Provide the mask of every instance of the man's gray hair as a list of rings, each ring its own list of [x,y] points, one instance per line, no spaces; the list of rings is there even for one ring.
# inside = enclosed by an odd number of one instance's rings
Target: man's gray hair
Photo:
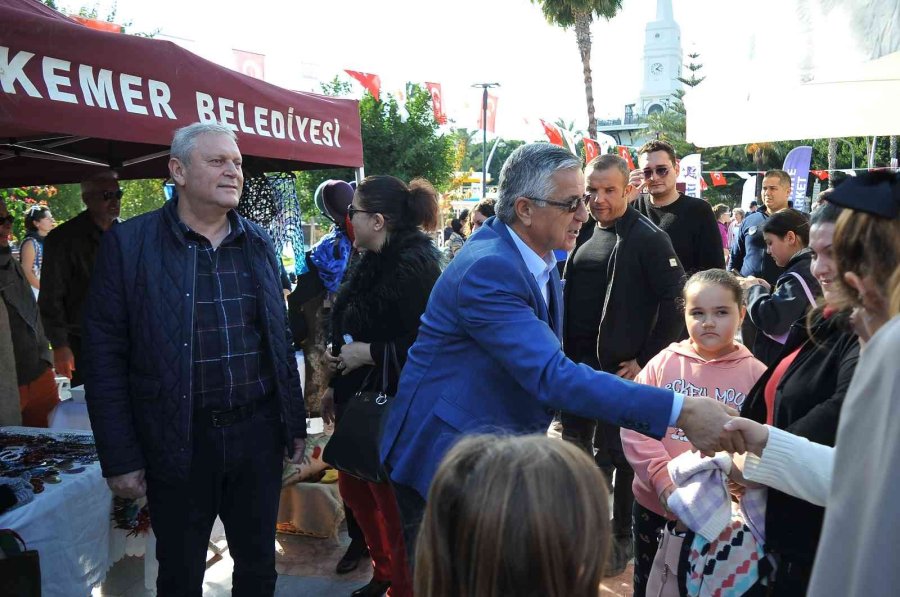
[[[598,171],[604,171],[610,169],[618,169],[623,176],[626,186],[630,177],[630,173],[627,162],[624,158],[616,154],[604,154],[596,157],[587,164],[586,169],[586,174],[589,175],[593,172]]]
[[[118,173],[112,170],[104,170],[99,172],[92,174],[80,182],[80,187],[82,195],[89,193],[97,189],[100,183],[108,181],[118,181]]]
[[[197,138],[202,135],[207,134],[223,135],[227,136],[236,142],[237,138],[233,130],[219,123],[200,123],[198,122],[181,128],[175,131],[170,150],[170,157],[177,159],[184,164],[188,164],[196,143]]]
[[[500,175],[498,198],[495,208],[497,218],[508,225],[516,222],[515,202],[518,197],[530,197],[540,199],[550,199],[556,190],[551,177],[555,171],[581,168],[581,160],[570,152],[560,147],[546,143],[534,143],[520,146],[508,157],[501,170]]]

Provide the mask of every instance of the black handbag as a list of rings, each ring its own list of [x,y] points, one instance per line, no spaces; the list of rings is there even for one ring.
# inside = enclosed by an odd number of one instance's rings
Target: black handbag
[[[373,368],[358,391],[348,403],[340,420],[336,426],[333,434],[323,450],[322,460],[339,471],[366,481],[379,483],[388,481],[388,477],[380,460],[380,443],[384,419],[393,399],[387,392],[391,364],[399,377],[400,368],[393,343],[386,343],[383,361],[380,389],[372,381],[377,370]]]
[[[0,532],[0,597],[41,597],[41,581],[39,555],[36,550],[28,550],[24,541],[15,531],[3,528]]]

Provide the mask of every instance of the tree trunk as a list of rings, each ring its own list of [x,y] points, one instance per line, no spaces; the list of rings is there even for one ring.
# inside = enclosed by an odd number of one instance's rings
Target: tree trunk
[[[897,158],[897,136],[890,136],[889,141],[889,148],[888,165],[893,167],[893,160]]]
[[[576,15],[575,26],[576,39],[583,66],[583,72],[587,107],[588,117],[588,129],[589,135],[592,139],[596,139],[597,128],[595,114],[592,80],[592,73],[590,64],[591,52],[591,34],[590,27],[592,19],[591,11],[587,11]]]
[[[828,138],[828,157],[827,168],[829,172],[829,188],[833,187],[834,171],[836,167],[837,147],[837,139],[833,138]]]

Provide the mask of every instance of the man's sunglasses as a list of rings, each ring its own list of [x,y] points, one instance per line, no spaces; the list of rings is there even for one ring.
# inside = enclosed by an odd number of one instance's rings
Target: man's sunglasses
[[[653,174],[656,174],[657,178],[664,178],[669,174],[670,168],[663,166],[659,166],[654,168],[646,168],[642,170],[644,179],[649,180]]]
[[[15,220],[15,219],[12,215],[8,215],[4,217],[0,217],[0,225],[7,224],[12,224]]]
[[[102,192],[98,191],[91,194],[98,197],[108,202],[114,199],[119,200],[122,198],[124,193],[122,189],[118,189],[115,191],[104,191]]]
[[[577,211],[580,205],[587,205],[590,200],[590,194],[586,194],[581,197],[574,198],[567,202],[563,202],[546,199],[524,196],[523,197],[535,202],[563,208],[572,214]]]

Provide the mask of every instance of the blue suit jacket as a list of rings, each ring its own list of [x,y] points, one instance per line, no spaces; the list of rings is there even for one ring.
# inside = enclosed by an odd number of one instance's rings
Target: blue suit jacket
[[[549,311],[534,278],[526,266],[505,225],[492,217],[472,236],[443,273],[434,288],[422,320],[417,339],[407,357],[396,396],[385,423],[381,453],[394,481],[414,488],[425,497],[440,460],[461,435],[480,432],[545,433],[556,409],[602,420],[661,439],[671,414],[673,392],[633,383],[570,361],[561,350],[562,304],[558,272],[552,271]]]

